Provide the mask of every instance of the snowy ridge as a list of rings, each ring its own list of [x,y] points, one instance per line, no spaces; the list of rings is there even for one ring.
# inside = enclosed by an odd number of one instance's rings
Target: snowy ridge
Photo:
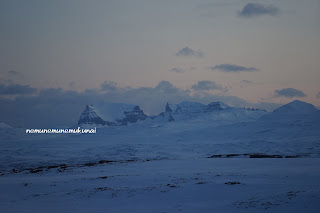
[[[196,113],[200,113],[217,111],[224,110],[228,108],[229,108],[229,106],[221,102],[211,102],[210,104],[206,105],[196,102],[191,102],[185,101],[178,104],[171,104],[167,106],[172,110],[173,114],[179,114]]]
[[[255,120],[266,114],[266,111],[258,109],[248,109],[235,107],[231,107],[221,102],[212,102],[207,105],[201,103],[195,102],[183,102],[179,104],[170,104],[169,107],[171,109],[173,118],[178,121],[181,120],[192,120],[207,121],[205,120],[212,121],[222,121],[239,122],[246,121]]]

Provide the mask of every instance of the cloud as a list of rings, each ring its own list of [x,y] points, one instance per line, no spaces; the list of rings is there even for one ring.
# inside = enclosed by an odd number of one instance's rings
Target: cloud
[[[111,91],[116,89],[117,87],[117,83],[112,81],[104,81],[104,82],[101,86],[101,90],[104,91]]]
[[[319,100],[320,98],[320,91],[316,96]]]
[[[253,83],[252,81],[248,80],[242,80],[242,83],[250,84]]]
[[[217,70],[224,72],[235,72],[233,73],[240,72],[245,72],[258,71],[260,70],[254,67],[246,67],[237,65],[229,64],[219,64],[221,65],[217,65],[213,67],[210,67],[210,68],[212,71]]]
[[[214,90],[227,91],[227,89],[222,86],[218,84],[213,81],[209,81],[203,80],[205,81],[200,81],[196,84],[193,85],[192,88],[193,89],[197,91],[205,91]]]
[[[297,89],[291,88],[286,88],[279,90],[275,90],[275,96],[280,97],[285,97],[289,98],[298,97],[306,97],[307,95],[302,91]]]
[[[279,13],[279,9],[277,7],[270,5],[266,5],[258,3],[247,3],[239,13],[239,16],[248,18],[253,17],[255,17],[265,15],[275,16],[276,15]]]
[[[29,86],[31,85],[24,85],[14,84],[10,84],[8,85],[0,85],[0,95],[28,95],[33,94],[38,90]]]
[[[201,50],[196,51],[192,49],[187,46],[179,50],[176,54],[176,56],[190,56],[203,57],[204,54],[200,51]]]
[[[179,73],[183,73],[186,71],[184,69],[176,67],[172,68],[170,71],[172,72]]]
[[[16,76],[20,74],[20,73],[14,70],[10,70],[9,72],[8,70],[8,75],[11,76]]]

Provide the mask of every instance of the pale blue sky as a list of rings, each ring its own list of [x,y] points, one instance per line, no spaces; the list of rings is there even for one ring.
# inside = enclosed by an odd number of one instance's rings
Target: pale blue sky
[[[285,103],[293,99],[300,99],[320,106],[320,86],[318,82],[320,78],[320,0],[270,0],[256,1],[234,0],[162,0],[122,0],[88,1],[74,0],[62,1],[34,0],[18,1],[14,0],[6,1],[2,0],[0,8],[0,84],[6,89],[11,85],[29,85],[33,88],[60,88],[80,91],[97,88],[105,81],[115,81],[118,87],[154,87],[162,80],[168,81],[178,88],[192,92],[192,86],[203,80],[212,81],[226,89],[205,91],[209,94],[231,96],[236,96],[249,102],[257,103],[263,102]],[[242,71],[228,72],[221,70],[213,70],[209,68],[224,64],[255,68],[259,71]],[[277,96],[274,91],[291,88],[304,92],[304,97]],[[194,51],[193,55],[177,55],[177,52],[187,47]],[[250,3],[255,7],[248,11],[243,8]],[[250,16],[240,15],[241,11]],[[271,8],[275,8],[277,12],[273,13]]]

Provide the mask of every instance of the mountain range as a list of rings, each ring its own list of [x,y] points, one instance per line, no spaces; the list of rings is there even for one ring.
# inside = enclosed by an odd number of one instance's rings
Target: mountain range
[[[201,103],[184,101],[178,104],[166,104],[164,111],[157,115],[146,115],[140,107],[135,105],[115,103],[106,103],[98,105],[87,105],[82,113],[78,122],[78,125],[83,126],[95,126],[99,127],[122,126],[138,123],[149,122],[155,123],[172,122],[187,122],[191,123],[204,122],[214,122],[224,124],[252,121],[262,121],[277,122],[289,120],[297,120],[305,118],[316,119],[320,119],[320,114],[318,109],[317,109],[311,104],[296,100],[280,107],[271,113],[261,109],[248,108],[232,107],[220,102],[212,102],[206,105]]]

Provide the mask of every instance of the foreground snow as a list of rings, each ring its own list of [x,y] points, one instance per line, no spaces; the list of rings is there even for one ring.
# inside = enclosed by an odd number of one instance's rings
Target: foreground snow
[[[20,174],[13,174],[1,176],[0,191],[0,212],[116,212],[233,212],[319,212],[320,188],[319,182],[320,176],[319,166],[320,158],[274,159],[232,159],[198,159],[176,160],[162,160],[142,162],[111,163],[99,165],[70,168],[63,170],[56,169],[37,173],[24,172]]]

